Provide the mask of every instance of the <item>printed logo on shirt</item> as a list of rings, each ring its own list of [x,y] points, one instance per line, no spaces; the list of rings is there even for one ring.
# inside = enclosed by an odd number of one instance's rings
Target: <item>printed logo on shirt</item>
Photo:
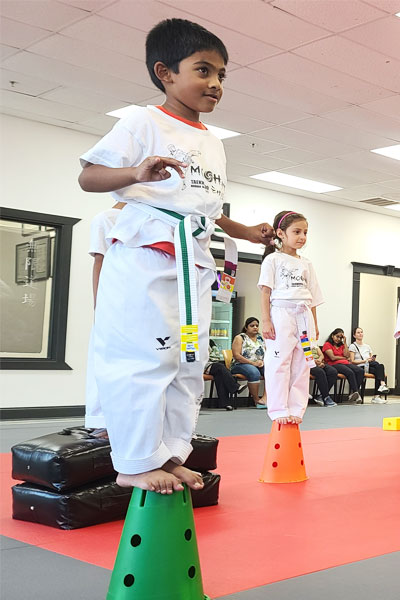
[[[274,353],[274,358],[279,358],[279,353],[280,351],[275,350]]]
[[[299,273],[299,269],[295,268],[289,269],[284,266],[282,266],[279,271],[279,277],[284,280],[287,289],[297,287],[301,288],[306,287],[306,279]]]
[[[155,349],[157,350],[166,350],[171,348],[171,346],[166,346],[166,342],[170,339],[170,336],[168,336],[164,338],[156,338],[160,345],[161,346]]]
[[[181,168],[186,178],[182,180],[182,190],[186,189],[187,185],[186,177],[190,166],[190,175],[196,177],[191,179],[190,180],[190,187],[199,189],[200,188],[204,189],[207,193],[212,193],[220,195],[223,195],[225,188],[225,184],[220,175],[208,170],[204,171],[192,158],[201,156],[201,151],[193,150],[187,152],[181,149],[177,148],[171,143],[168,148],[171,157],[181,162],[185,163],[188,167],[181,167]]]

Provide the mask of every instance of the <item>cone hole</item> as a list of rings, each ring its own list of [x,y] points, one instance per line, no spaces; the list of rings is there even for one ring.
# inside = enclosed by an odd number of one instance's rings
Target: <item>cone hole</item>
[[[301,460],[301,464],[303,467],[304,463],[304,460]]]
[[[191,529],[187,529],[185,532],[184,536],[187,541],[189,541],[190,540],[192,536],[192,532]]]
[[[124,585],[127,587],[131,587],[133,584],[135,580],[134,576],[131,574],[129,574],[124,577]]]
[[[136,534],[132,536],[130,542],[133,547],[135,547],[139,546],[141,542],[141,538],[140,535]]]
[[[276,448],[274,449],[279,449],[280,448],[280,444],[278,443],[276,443],[274,447]]]
[[[196,571],[195,567],[192,565],[188,570],[188,574],[189,578],[193,579],[195,575]]]
[[[301,442],[298,443],[299,448],[301,448]]]
[[[277,462],[273,462],[272,465],[275,469],[278,465],[278,463]]]

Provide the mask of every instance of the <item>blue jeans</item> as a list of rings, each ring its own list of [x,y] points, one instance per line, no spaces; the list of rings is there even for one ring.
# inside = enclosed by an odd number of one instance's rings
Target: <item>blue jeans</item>
[[[238,363],[233,366],[231,370],[232,374],[241,374],[245,376],[247,380],[251,383],[258,383],[260,380],[260,376],[264,376],[264,367],[257,367],[254,365],[246,363]]]

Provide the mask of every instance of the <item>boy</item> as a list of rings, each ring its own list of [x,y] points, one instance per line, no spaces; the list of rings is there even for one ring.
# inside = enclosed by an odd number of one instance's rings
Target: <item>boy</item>
[[[181,466],[191,452],[190,444],[196,412],[196,400],[203,392],[203,369],[208,356],[208,336],[211,308],[211,294],[215,265],[209,250],[209,242],[215,222],[230,235],[255,242],[268,242],[272,231],[268,224],[246,227],[221,215],[222,200],[226,184],[225,157],[222,143],[199,121],[199,113],[212,111],[221,99],[228,54],[222,41],[199,25],[180,19],[164,20],[151,30],[146,40],[146,61],[150,76],[156,86],[167,94],[163,107],[137,107],[97,144],[81,158],[83,169],[79,181],[84,191],[111,192],[116,201],[128,202],[110,235],[116,241],[106,253],[99,284],[94,337],[96,378],[112,450],[112,457],[118,484],[169,494],[183,489],[182,481],[195,490],[203,487],[201,476]],[[196,303],[201,317],[196,331]]]

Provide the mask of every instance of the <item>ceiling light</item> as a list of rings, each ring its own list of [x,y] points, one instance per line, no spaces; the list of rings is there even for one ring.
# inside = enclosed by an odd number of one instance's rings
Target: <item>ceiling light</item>
[[[371,152],[379,154],[396,160],[400,160],[400,144],[395,145],[371,150]]]
[[[217,138],[222,139],[220,140],[242,135],[238,132],[211,125],[204,123],[206,125],[207,129],[211,131]],[[138,105],[130,105],[125,107],[112,111],[105,113],[109,116],[120,118],[125,117],[131,111],[132,107]]]
[[[395,13],[395,16],[400,18],[400,11],[399,13]]]
[[[238,132],[211,125],[204,123],[206,125],[207,129],[211,131],[217,138],[222,139],[220,140],[242,135]]]
[[[251,176],[252,178],[273,183],[317,193],[322,193],[339,190],[343,188],[324,183],[311,180],[287,174],[282,172],[271,171]]]
[[[383,208],[392,210],[399,211],[400,213],[400,203],[395,204],[389,205],[383,207]]]

